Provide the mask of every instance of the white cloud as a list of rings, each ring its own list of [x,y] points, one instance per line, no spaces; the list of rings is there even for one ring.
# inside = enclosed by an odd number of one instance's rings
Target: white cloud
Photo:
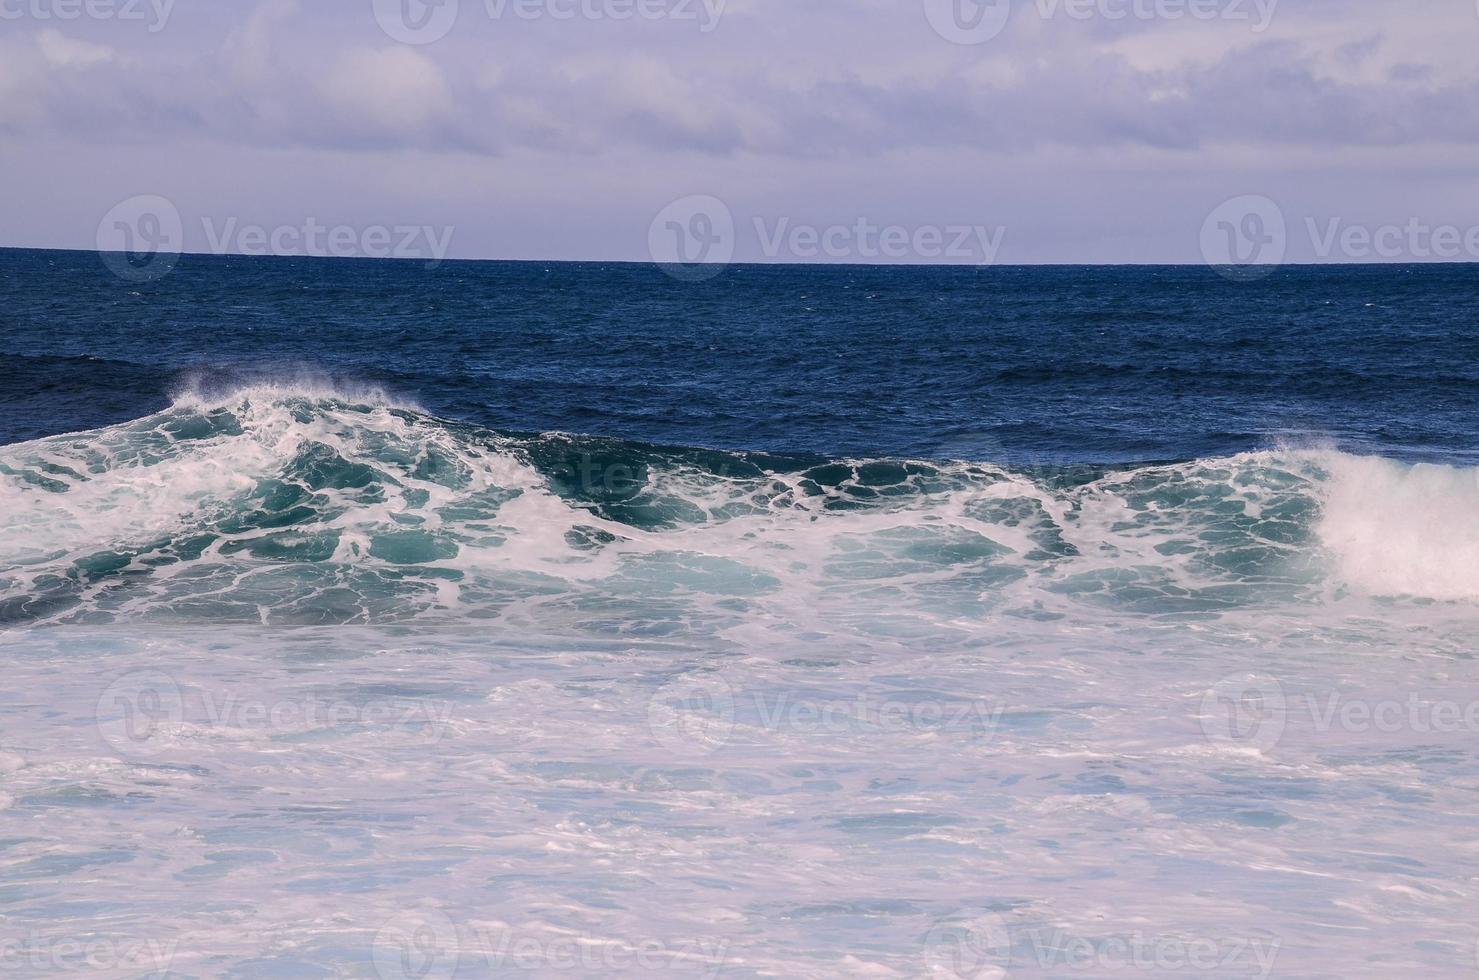
[[[452,96],[442,72],[429,57],[403,45],[377,48],[356,48],[339,54],[331,70],[318,86],[326,106],[344,115],[351,127],[365,127],[385,135],[409,138],[437,128],[450,118],[453,108]]]
[[[66,37],[56,30],[48,29],[40,32],[36,38],[38,48],[49,65],[66,69],[86,68],[109,63],[115,59],[116,53],[112,47]]]

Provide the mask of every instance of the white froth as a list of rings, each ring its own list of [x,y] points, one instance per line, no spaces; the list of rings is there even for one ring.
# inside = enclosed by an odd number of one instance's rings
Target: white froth
[[[11,939],[52,957],[105,926],[130,974],[371,976],[570,972],[571,957],[593,956],[587,975],[631,975],[635,949],[673,975],[830,977],[841,975],[1111,975],[1124,944],[1174,957],[1189,942],[1215,944],[1217,975],[1456,975],[1473,963],[1474,798],[1479,692],[1470,604],[1375,601],[1371,596],[1474,597],[1479,491],[1473,472],[1300,450],[1118,471],[1069,487],[984,465],[950,464],[875,498],[858,473],[819,493],[801,474],[729,477],[681,462],[649,471],[644,502],[683,518],[642,524],[560,496],[519,442],[343,392],[251,387],[120,427],[0,449],[0,602],[31,595],[94,555],[209,529],[219,538],[199,557],[97,577],[76,605],[41,610],[0,636],[0,860]],[[302,452],[375,471],[374,487],[320,486],[311,521],[231,524],[262,483],[303,484]],[[283,608],[337,610],[334,628],[275,628]],[[443,550],[398,565],[383,549],[397,535],[433,539]],[[273,555],[322,533],[337,536],[333,554],[310,561]],[[201,429],[214,412],[236,424]]]
[[[1333,555],[1340,581],[1374,595],[1401,595],[1441,600],[1479,599],[1479,470],[1430,464],[1408,465],[1386,459],[1329,453],[1321,460],[1330,477],[1322,486],[1323,509],[1319,525],[1320,538]]]
[[[650,628],[776,639],[837,632],[897,638],[964,636],[975,622],[994,615],[1065,616],[1090,606],[1133,614],[1213,614],[1257,602],[1315,603],[1337,585],[1368,594],[1460,601],[1479,597],[1479,476],[1476,471],[1351,456],[1330,450],[1291,450],[1110,472],[1085,485],[1057,486],[987,465],[949,464],[879,496],[861,481],[866,461],[849,463],[854,475],[819,494],[802,473],[728,476],[680,463],[652,467],[642,499],[681,518],[649,526],[622,520],[589,503],[562,498],[513,440],[443,422],[374,395],[305,382],[249,386],[218,397],[182,392],[174,408],[151,418],[92,432],[5,447],[0,457],[0,598],[26,596],[38,581],[68,576],[76,563],[109,550],[131,556],[129,591],[111,591],[117,580],[90,583],[84,610],[107,593],[111,616],[138,614],[200,595],[251,594],[261,622],[274,621],[277,601],[359,588],[355,615],[371,621],[398,600],[362,590],[403,588],[401,609],[456,618],[471,611],[588,622],[593,609],[612,626],[657,618]],[[232,516],[258,507],[255,495],[268,483],[304,484],[291,468],[314,453],[374,472],[383,492],[319,486],[307,524],[228,527]],[[158,543],[207,532],[218,538],[196,559],[148,562]],[[334,535],[333,554],[309,564],[276,557],[273,548],[311,547],[313,534]],[[405,580],[406,560],[385,550],[409,539],[410,567],[439,573]]]

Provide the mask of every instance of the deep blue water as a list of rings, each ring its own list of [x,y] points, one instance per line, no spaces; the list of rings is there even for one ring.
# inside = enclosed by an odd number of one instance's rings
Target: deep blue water
[[[1233,282],[1201,267],[1055,267],[955,268],[736,266],[707,283],[681,283],[646,265],[530,262],[448,262],[430,270],[423,262],[186,256],[172,273],[152,283],[123,282],[91,253],[0,249],[0,440],[10,442],[119,422],[160,410],[186,381],[227,385],[258,377],[320,373],[339,381],[380,385],[438,415],[514,431],[566,431],[685,446],[844,454],[979,457],[1103,463],[1204,458],[1280,444],[1330,441],[1343,449],[1409,458],[1463,457],[1479,446],[1479,271],[1467,265],[1290,267],[1257,282]]]

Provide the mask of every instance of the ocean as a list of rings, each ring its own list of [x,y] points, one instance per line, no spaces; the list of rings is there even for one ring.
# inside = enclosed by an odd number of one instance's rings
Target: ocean
[[[412,262],[190,256],[152,282],[115,277],[94,253],[0,250],[0,964],[21,975],[262,977],[683,976],[736,977],[1315,977],[1472,976],[1479,968],[1479,468],[1479,275],[1462,265],[1286,267],[1253,282],[1194,267],[931,268],[740,265],[697,283],[639,264]]]

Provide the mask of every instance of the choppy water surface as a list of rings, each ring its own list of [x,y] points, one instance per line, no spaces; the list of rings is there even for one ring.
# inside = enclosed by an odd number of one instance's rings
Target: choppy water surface
[[[728,441],[681,392],[646,391],[651,425],[539,425],[552,399],[502,420],[449,409],[447,393],[481,369],[449,370],[424,400],[341,362],[316,375],[261,365],[161,366],[137,336],[138,386],[20,376],[68,348],[119,348],[125,327],[94,340],[58,329],[49,354],[29,319],[9,425],[53,399],[60,413],[119,413],[0,447],[0,964],[13,972],[232,977],[565,975],[848,976],[1461,976],[1475,973],[1479,699],[1479,485],[1452,401],[1427,429],[1413,406],[1396,437],[1374,422],[1266,430],[1220,452],[1179,452],[1198,440],[1239,441],[1165,407],[1166,429],[1075,453],[1050,407],[1081,382],[1039,378],[1040,415],[981,420],[977,389],[927,395],[935,421],[864,414],[855,425],[775,439],[782,418]],[[557,351],[530,360],[529,372],[600,372],[600,358]],[[735,419],[756,410],[743,399],[758,354],[731,357]],[[367,362],[391,342],[379,325],[360,342]],[[706,293],[711,318],[739,317],[722,293]],[[1037,429],[1042,449],[1001,437]],[[924,270],[915,305],[941,288]],[[1309,365],[1346,355],[1309,346]],[[1230,377],[1237,357],[1207,354]],[[1152,409],[1124,394],[1126,416]],[[871,431],[877,451],[852,450]]]

